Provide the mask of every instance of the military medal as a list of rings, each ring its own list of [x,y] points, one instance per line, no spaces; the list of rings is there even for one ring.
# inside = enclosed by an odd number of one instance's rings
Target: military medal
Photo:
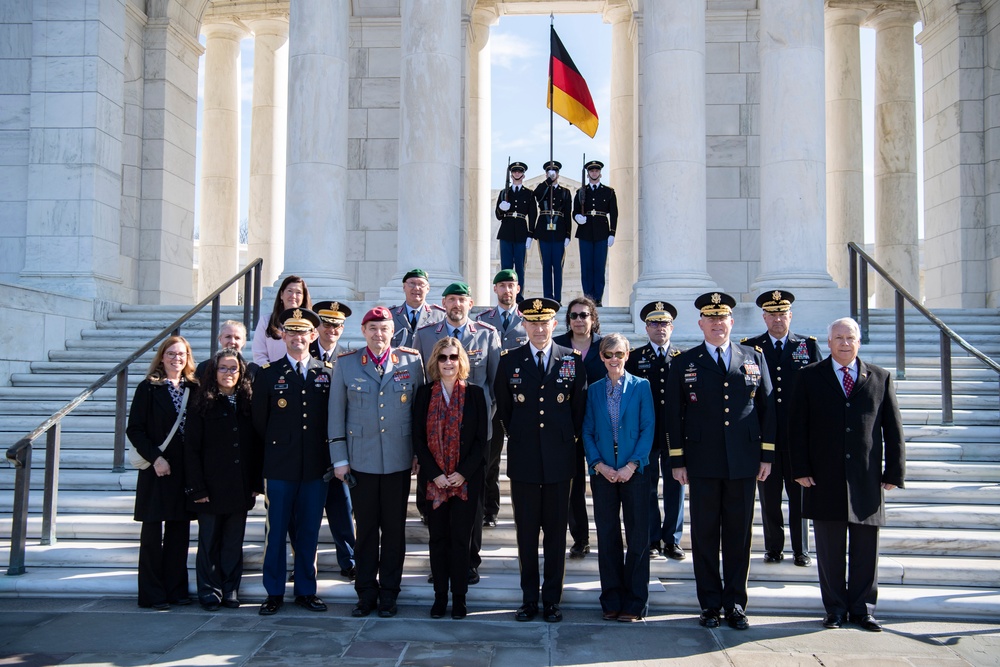
[[[524,403],[526,399],[524,395],[525,394],[518,394],[517,396],[517,400],[520,402]]]
[[[287,400],[284,398],[280,398],[277,402],[278,407],[281,408],[285,408],[287,405]]]
[[[400,397],[400,402],[404,404],[408,401],[407,393],[403,393]]]
[[[558,403],[563,403],[565,399],[564,395],[561,393],[557,395],[556,399]]]

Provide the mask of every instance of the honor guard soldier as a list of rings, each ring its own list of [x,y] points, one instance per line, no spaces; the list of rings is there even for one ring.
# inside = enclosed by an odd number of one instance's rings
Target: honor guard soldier
[[[493,290],[497,297],[497,306],[482,312],[476,321],[488,323],[497,329],[502,350],[509,350],[519,347],[527,343],[527,336],[517,304],[520,300],[520,286],[516,273],[508,268],[497,273],[493,281]],[[484,487],[484,527],[496,527],[500,506],[499,470],[504,440],[504,432],[497,415],[494,414],[491,427],[490,449]]]
[[[263,444],[263,473],[267,513],[263,577],[267,598],[258,611],[262,615],[274,615],[282,606],[285,587],[286,561],[285,537],[293,523],[294,579],[295,603],[311,611],[326,611],[326,605],[316,595],[316,557],[318,537],[327,490],[323,476],[330,463],[325,437],[330,379],[329,366],[309,355],[309,345],[317,337],[316,328],[321,322],[312,310],[296,308],[284,311],[278,317],[287,351],[286,356],[263,366],[256,374],[253,385],[252,412],[254,428]]]
[[[700,312],[699,327],[704,335],[704,342],[678,355],[671,363],[666,397],[667,443],[674,480],[690,486],[691,537],[697,594],[701,609],[700,625],[711,628],[719,626],[722,609],[731,628],[742,630],[750,628],[746,612],[752,522],[754,511],[755,481],[763,481],[768,476],[774,456],[775,422],[772,390],[763,352],[731,343],[733,296],[717,292],[700,296],[694,303]],[[720,578],[719,561],[720,542],[723,556],[723,572]]]
[[[789,417],[787,408],[792,396],[799,369],[822,359],[815,337],[803,337],[790,332],[792,316],[791,306],[795,298],[790,291],[775,290],[762,293],[755,302],[762,310],[767,331],[759,336],[741,341],[744,345],[763,350],[775,396],[775,409],[777,424],[774,465],[768,478],[758,484],[764,534],[765,552],[764,563],[776,563],[782,561],[785,538],[782,508],[782,487],[787,494],[789,509],[789,530],[795,566],[805,567],[811,563],[807,545],[808,537],[807,527],[802,520],[802,488],[791,475],[791,462],[787,446]]]
[[[450,336],[460,341],[468,356],[470,369],[467,382],[478,386],[484,390],[489,415],[494,414],[493,387],[501,351],[500,341],[495,328],[487,323],[471,321],[468,316],[474,304],[469,286],[465,283],[455,281],[444,289],[442,302],[446,312],[446,319],[436,324],[427,325],[418,329],[413,344],[424,360],[430,359],[432,350],[437,341]],[[479,583],[478,567],[481,563],[480,553],[482,541],[483,508],[481,499],[480,507],[474,522],[471,542],[469,584]],[[426,488],[428,480],[420,472],[417,477],[417,503],[423,517],[427,514]],[[484,471],[487,461],[484,456],[483,465]]]
[[[547,179],[536,187],[534,195],[539,207],[539,213],[535,227],[530,235],[538,242],[542,265],[544,297],[561,303],[562,274],[565,250],[570,241],[571,233],[572,196],[569,190],[560,186],[558,182],[561,163],[553,160],[546,163],[543,167],[546,173]]]
[[[495,397],[498,415],[508,437],[507,469],[514,513],[523,603],[514,616],[519,621],[531,621],[539,612],[539,565],[538,552],[539,530],[544,531],[543,551],[544,575],[541,585],[544,620],[556,623],[563,618],[559,607],[563,585],[570,485],[575,470],[577,439],[581,437],[586,403],[586,371],[578,352],[552,343],[559,303],[550,299],[535,298],[523,300],[521,311],[529,338],[528,344],[502,354],[495,384]]]
[[[424,370],[419,354],[413,348],[389,346],[393,336],[393,315],[386,307],[374,307],[366,313],[361,322],[366,348],[341,354],[334,370],[330,391],[328,437],[330,458],[336,478],[349,483],[355,516],[357,535],[355,554],[357,603],[352,612],[355,617],[367,617],[376,606],[380,617],[390,617],[396,615],[405,551],[405,525],[411,473],[415,462],[411,439],[411,405],[416,388],[424,383]]]
[[[573,200],[574,218],[578,224],[575,235],[579,242],[582,287],[584,294],[601,306],[605,287],[605,278],[608,250],[613,246],[617,229],[618,217],[617,197],[614,189],[600,183],[601,174],[604,164],[596,159],[585,164],[589,183],[582,184]]]
[[[537,215],[537,205],[533,194],[523,183],[527,166],[522,162],[512,162],[509,167],[510,184],[499,194],[494,216],[500,221],[497,237],[499,244],[501,269],[512,269],[516,272],[518,283],[524,285],[525,254],[531,243],[531,232],[535,227]],[[519,293],[516,298],[519,303],[522,297]]]
[[[680,544],[683,527],[684,486],[673,479],[666,444],[666,394],[668,373],[671,361],[682,352],[670,342],[677,311],[673,305],[664,301],[647,303],[640,311],[640,317],[645,323],[646,332],[649,342],[630,354],[625,366],[626,371],[636,376],[645,378],[650,382],[656,413],[656,426],[652,448],[649,457],[649,466],[651,485],[650,510],[650,558],[661,558],[665,556],[678,561],[687,558]],[[661,470],[663,479],[663,519],[661,524],[659,507],[658,486]]]
[[[414,268],[404,274],[402,282],[405,300],[403,304],[390,308],[394,325],[394,337],[391,343],[393,347],[412,346],[413,337],[417,329],[427,324],[435,323],[444,319],[445,313],[442,307],[436,304],[426,304],[426,298],[430,289],[429,278],[427,272],[419,268]]]

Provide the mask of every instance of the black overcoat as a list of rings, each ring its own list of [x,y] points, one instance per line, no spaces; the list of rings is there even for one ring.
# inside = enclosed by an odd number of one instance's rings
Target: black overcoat
[[[138,471],[134,517],[135,521],[177,521],[190,520],[191,516],[185,508],[184,457],[183,437],[179,428],[163,452],[159,449],[178,416],[166,384],[155,384],[145,379],[140,382],[135,391],[129,413],[126,434],[131,444],[141,456],[151,463],[147,469]],[[162,455],[171,466],[171,474],[161,477],[156,476],[152,462]],[[189,385],[192,392],[197,388]]]
[[[483,389],[475,384],[467,383],[460,435],[460,455],[456,470],[468,480],[484,465],[487,442],[487,427],[490,421]],[[427,421],[433,383],[427,383],[417,389],[413,403],[412,424],[412,436],[413,448],[426,479],[430,481],[443,474],[428,446],[427,437]]]
[[[185,480],[190,510],[198,513],[225,514],[248,511],[254,507],[253,491],[260,491],[260,467],[258,457],[259,448],[254,441],[254,432],[251,417],[242,405],[236,410],[225,397],[220,396],[212,402],[203,414],[200,409],[189,410],[185,438]],[[206,497],[210,500],[205,503],[193,502]]]

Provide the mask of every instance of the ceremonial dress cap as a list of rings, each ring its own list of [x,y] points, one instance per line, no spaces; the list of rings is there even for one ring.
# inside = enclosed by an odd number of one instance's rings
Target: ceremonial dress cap
[[[586,170],[595,169],[602,170],[604,167],[604,163],[600,161],[596,160],[592,160],[587,162],[584,166]]]
[[[471,291],[468,284],[461,282],[453,282],[444,289],[442,296],[456,295],[465,296],[471,296]]]
[[[313,304],[313,309],[321,321],[331,324],[342,324],[352,313],[351,309],[345,304],[335,301],[322,301]]]
[[[530,322],[543,322],[553,319],[561,307],[560,303],[552,299],[546,298],[527,298],[522,301],[519,310],[523,319]]]
[[[736,302],[735,298],[727,294],[719,292],[712,292],[704,294],[697,298],[694,304],[700,311],[702,316],[730,316],[732,313],[732,308],[736,306]]]
[[[364,316],[362,321],[362,325],[372,321],[392,321],[392,314],[388,308],[381,306],[376,306],[369,310]]]
[[[404,274],[402,282],[405,282],[411,278],[417,277],[425,279],[429,282],[429,277],[426,271],[422,269],[418,268],[413,268]]]
[[[509,169],[511,171],[519,171],[526,172],[528,166],[523,162],[517,161],[511,163]]]
[[[640,311],[640,318],[645,322],[669,322],[676,318],[677,314],[677,310],[671,303],[661,301],[647,303]]]
[[[773,290],[762,294],[756,299],[756,303],[763,311],[774,313],[787,312],[791,310],[791,305],[795,298],[791,292],[779,290]]]
[[[546,171],[550,170],[560,171],[562,166],[560,162],[553,160],[546,162],[543,166],[543,170]]]
[[[285,331],[292,332],[307,332],[317,328],[320,324],[320,319],[318,315],[311,310],[303,308],[296,308],[283,311],[279,316],[279,321]]]
[[[496,274],[493,280],[493,285],[497,284],[501,282],[510,281],[517,282],[517,276],[516,272],[512,269],[503,269]]]

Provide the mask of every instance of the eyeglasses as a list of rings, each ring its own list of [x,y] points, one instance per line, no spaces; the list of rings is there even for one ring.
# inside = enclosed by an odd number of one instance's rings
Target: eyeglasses
[[[325,321],[320,323],[324,328],[328,328],[339,329],[344,327],[344,323],[330,323]]]
[[[603,352],[602,354],[603,358],[609,360],[614,358],[615,359],[621,360],[626,357],[627,353],[622,351],[615,351],[613,352]]]
[[[239,373],[239,367],[218,367],[216,372],[229,375],[235,375]]]
[[[423,281],[419,281],[409,280],[403,284],[412,289],[418,289],[416,288],[424,289],[429,289],[429,284]]]
[[[587,319],[591,316],[589,312],[569,312],[569,320],[583,319]]]
[[[174,358],[187,358],[187,353],[183,351],[181,352],[171,352],[169,351],[164,354],[165,357]]]
[[[438,361],[439,363],[447,361],[457,362],[460,358],[460,354],[454,353],[456,354],[438,354]]]
[[[673,321],[653,321],[645,323],[648,327],[669,327],[673,326]]]

